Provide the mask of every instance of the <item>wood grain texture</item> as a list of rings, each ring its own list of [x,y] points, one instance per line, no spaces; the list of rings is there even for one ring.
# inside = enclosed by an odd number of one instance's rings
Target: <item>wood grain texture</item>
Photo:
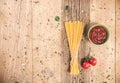
[[[101,0],[97,1],[95,0],[91,0],[90,5],[90,22],[93,23],[93,22],[103,24],[109,29],[110,33],[109,41],[103,45],[100,46],[92,44],[92,42],[90,45],[92,49],[92,55],[96,54],[95,55],[96,59],[97,57],[98,63],[96,67],[91,67],[91,75],[90,73],[91,78],[91,82],[94,83],[115,83],[115,0],[107,1],[109,0],[103,0],[105,1]]]
[[[71,2],[68,0],[62,0],[62,16],[61,31],[61,36],[62,50],[63,53],[61,57],[61,63],[62,69],[61,67],[61,72],[62,76],[61,74],[62,79],[61,77],[61,83],[70,83],[72,81],[69,73],[70,69],[69,70],[70,66],[69,63],[70,65],[70,53],[69,49],[68,42],[65,30],[64,22],[66,21],[70,21],[71,19],[71,14],[69,13],[73,12],[71,10]],[[64,10],[67,5],[69,6],[69,12],[65,13],[65,11]]]
[[[37,0],[37,3],[36,0],[33,0],[32,4],[33,12],[32,16],[33,16],[33,49],[33,83],[60,83],[61,81],[61,67],[62,69],[61,60],[62,51],[61,44],[62,46],[61,39],[61,19],[60,20],[59,22],[55,21],[55,17],[58,16],[61,18],[61,6],[61,0],[49,0],[51,1],[45,0]]]
[[[90,12],[90,0],[83,0],[85,1],[81,0],[63,0],[63,6],[62,4],[63,8],[63,10],[65,6],[68,5],[69,5],[69,9],[70,9],[68,13],[64,12],[63,15],[63,20],[66,21],[72,21],[77,20],[85,22],[86,25],[86,23],[89,24],[90,16],[89,18]],[[82,65],[78,65],[80,66],[80,75],[76,76],[70,76],[69,72],[67,77],[68,77],[70,78],[65,80],[69,82],[69,83],[73,83],[71,82],[75,83],[84,82],[88,82],[84,80],[88,80],[83,78],[85,77],[83,76],[88,76],[85,74],[88,74],[88,72],[85,73],[81,66]],[[83,56],[85,52],[83,52],[81,51],[88,49],[84,47],[85,45],[87,43],[82,41],[82,43],[80,44],[79,63],[80,63],[81,58],[85,57]],[[65,58],[67,61],[68,59],[67,65],[66,64],[65,68],[69,68],[67,66],[69,66],[69,62],[70,62],[69,58]],[[64,45],[64,47],[68,48],[68,50],[64,50],[67,51],[69,52],[69,49],[68,46],[69,48],[68,44],[68,40],[67,42],[64,42],[68,45]],[[67,34],[63,34],[63,39],[65,37],[64,41],[65,40],[66,41],[67,39],[65,35]],[[86,19],[81,18],[81,17],[85,17]],[[68,54],[69,56],[66,57],[70,57],[70,55],[71,54]],[[84,44],[84,46],[83,45],[81,44]],[[87,4],[87,8],[86,6]]]
[[[120,39],[119,35],[120,31],[120,0],[65,0],[0,0],[0,83],[73,83],[120,83],[120,57],[119,55]],[[90,46],[91,48],[91,55],[95,55],[98,61],[98,66],[92,67],[88,70],[84,70],[80,64],[80,72],[79,76],[71,77],[68,71],[69,71],[70,56],[66,34],[65,32],[64,21],[68,21],[71,20],[80,20],[84,22],[88,25],[94,22],[103,24],[107,26],[110,32],[110,37],[108,42],[101,46],[97,46],[93,44],[88,41],[83,37],[80,47],[79,52],[79,63],[82,58],[86,56]],[[64,9],[66,5],[70,5],[70,10],[68,13],[64,13]],[[60,21],[58,22],[54,20],[55,16],[60,16]],[[75,4],[79,5],[76,8]],[[76,10],[80,10],[77,13]],[[79,3],[74,3],[76,1]]]
[[[90,45],[89,47],[89,43],[86,39],[86,28],[87,30],[89,23],[90,25],[90,0],[80,0],[80,20],[85,24],[84,33],[81,44],[80,43],[79,56],[79,64],[80,62],[81,63],[81,59],[87,56],[89,49]],[[79,76],[81,80],[79,81],[85,83],[91,82],[90,81],[90,75],[89,77],[90,73],[90,70],[87,70],[83,69],[80,63],[80,67],[81,72]]]
[[[116,38],[115,36],[116,42],[116,46],[115,44],[116,48],[116,83],[119,83],[120,81],[120,35],[119,37],[120,31],[120,7],[119,3],[120,5],[120,0],[116,0]]]
[[[20,1],[14,0],[11,1],[7,0],[1,0],[0,3],[0,38],[0,58],[2,71],[1,72],[1,76],[3,80],[3,83],[17,83],[15,82],[24,83],[31,83],[32,81],[32,56],[31,51],[32,53],[31,41],[31,37],[30,39],[31,33],[31,9],[30,0],[24,0],[26,1],[18,0]]]

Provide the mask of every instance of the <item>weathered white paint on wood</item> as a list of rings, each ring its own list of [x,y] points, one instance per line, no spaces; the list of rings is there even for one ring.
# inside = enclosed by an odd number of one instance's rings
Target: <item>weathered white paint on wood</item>
[[[71,80],[70,76],[68,72],[69,64],[69,50],[64,27],[63,21],[65,21],[65,17],[62,10],[63,10],[65,5],[70,4],[72,4],[67,0],[31,0],[0,0],[0,81],[3,80],[3,83],[13,83],[17,82],[22,83],[69,83]],[[94,55],[94,53],[98,61],[98,63],[96,67],[92,67],[88,70],[83,70],[83,69],[80,65],[80,69],[81,71],[79,77],[78,75],[79,81],[78,83],[82,82],[89,83],[106,83],[104,82],[111,83],[118,83],[120,82],[119,77],[120,79],[119,67],[120,69],[119,58],[119,31],[120,33],[119,28],[120,22],[119,24],[120,5],[119,7],[120,0],[116,0],[116,4],[115,5],[115,0],[98,0],[100,1],[94,0],[80,0],[80,10],[81,8],[80,16],[84,18],[85,13],[87,13],[87,17],[84,21],[89,24],[89,18],[91,23],[94,22],[100,23],[105,25],[109,28],[110,32],[110,36],[109,41],[105,44],[101,46],[97,46],[92,44],[85,39],[83,37],[83,40],[80,47],[79,54],[79,60],[85,56],[88,52],[89,47],[93,48],[91,54]],[[57,14],[61,18],[60,22],[56,22],[54,19]],[[70,15],[69,17],[67,20],[70,20]],[[116,29],[116,34],[115,31],[115,27]],[[116,11],[116,15],[115,13],[115,9]],[[116,35],[116,39],[115,41],[115,37]],[[85,11],[84,13],[82,12]],[[116,5],[116,9],[115,8]]]
[[[13,83],[17,82],[22,83],[22,82],[27,83],[32,83],[32,47],[31,30],[32,26],[31,25],[31,4],[30,0],[24,0],[26,1],[18,0],[1,0],[0,3],[0,55],[1,67],[2,69],[0,70],[2,75],[3,83]]]
[[[116,83],[119,83],[120,81],[120,0],[116,0],[116,38],[115,36],[116,40]]]
[[[90,9],[91,7],[90,14],[90,21],[91,23],[94,22],[98,23],[103,24],[107,27],[108,27],[108,28],[110,32],[110,37],[108,42],[103,45],[99,46],[94,46],[96,45],[90,44],[90,45],[92,49],[92,54],[95,54],[98,61],[98,63],[96,67],[91,67],[91,80],[93,80],[93,83],[115,83],[115,0],[109,0],[111,1],[106,0],[102,1],[104,0],[95,1],[97,0],[91,0],[90,5],[91,5]]]
[[[61,40],[61,20],[60,21],[60,22],[56,22],[55,20],[55,16],[60,16],[61,19],[61,17],[61,0],[56,0],[58,1],[53,0],[47,1],[49,0],[33,0],[32,7],[33,11],[32,15],[33,19],[32,21],[33,25],[33,83],[60,83],[61,81],[61,67],[62,67],[61,63],[62,49],[61,44],[62,46]],[[65,54],[64,56],[66,56]]]

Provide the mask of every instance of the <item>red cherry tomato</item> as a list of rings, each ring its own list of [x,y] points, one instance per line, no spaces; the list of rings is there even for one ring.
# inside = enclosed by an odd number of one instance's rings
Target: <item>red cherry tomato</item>
[[[88,69],[90,67],[90,63],[88,62],[83,62],[82,66],[84,69]]]
[[[94,66],[98,63],[97,62],[96,58],[91,58],[93,59],[90,59],[89,63],[93,66]]]

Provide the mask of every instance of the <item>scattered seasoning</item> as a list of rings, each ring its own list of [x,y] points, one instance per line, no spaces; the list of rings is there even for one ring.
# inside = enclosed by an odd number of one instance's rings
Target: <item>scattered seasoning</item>
[[[20,83],[17,81],[15,81],[15,83]]]
[[[25,66],[24,62],[23,64],[20,65]]]
[[[7,3],[4,3],[4,5],[7,5]]]
[[[109,75],[105,78],[109,78],[111,76]]]
[[[105,7],[104,9],[106,9]]]
[[[106,22],[109,22],[109,20],[106,20]]]
[[[106,83],[108,82],[104,82],[102,83]]]
[[[38,48],[40,47],[36,47],[36,50],[40,49]]]
[[[39,3],[39,1],[34,1],[35,4]]]
[[[41,64],[44,64],[42,63],[44,62],[40,61]]]
[[[55,17],[55,21],[59,22],[60,18],[61,17],[57,16]]]
[[[57,54],[56,50],[54,53]]]
[[[101,6],[100,9],[103,9]]]
[[[11,58],[11,55],[8,56]]]
[[[59,22],[56,27],[57,29],[59,25]]]
[[[25,50],[25,55],[27,55],[27,52]]]
[[[113,21],[113,19],[109,19],[112,21]]]
[[[39,74],[36,75],[39,76]]]
[[[81,81],[81,83],[86,83],[83,81]]]
[[[48,19],[48,23],[50,20],[51,19]]]
[[[93,80],[90,81],[93,82]]]
[[[15,59],[12,59],[13,62]]]
[[[19,56],[16,57],[19,58]]]
[[[82,14],[84,11],[85,10],[81,10]]]
[[[23,48],[26,49],[26,47]]]
[[[65,12],[69,12],[69,6],[67,4],[65,7]]]

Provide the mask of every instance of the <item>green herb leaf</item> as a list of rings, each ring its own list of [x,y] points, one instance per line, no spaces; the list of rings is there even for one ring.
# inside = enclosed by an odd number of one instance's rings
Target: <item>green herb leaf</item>
[[[59,21],[60,19],[59,15],[58,17],[57,15],[55,18],[55,21]]]
[[[65,7],[65,12],[69,12],[69,6],[67,4]]]

